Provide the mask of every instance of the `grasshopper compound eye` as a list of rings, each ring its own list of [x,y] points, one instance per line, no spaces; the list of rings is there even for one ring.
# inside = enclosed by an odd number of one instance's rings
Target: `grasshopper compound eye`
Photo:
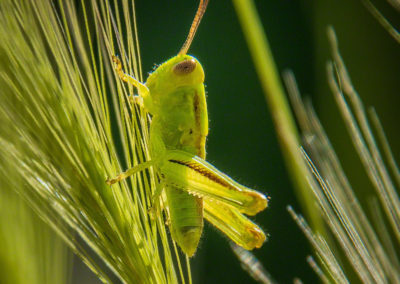
[[[176,64],[173,68],[173,72],[178,75],[185,75],[189,74],[193,72],[196,66],[196,61],[193,59],[188,59],[190,60],[185,60],[181,62]]]

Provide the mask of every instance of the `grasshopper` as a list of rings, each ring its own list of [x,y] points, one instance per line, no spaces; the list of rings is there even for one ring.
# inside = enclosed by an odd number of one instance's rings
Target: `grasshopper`
[[[261,247],[266,238],[264,232],[255,224],[242,214],[254,215],[266,208],[268,203],[266,196],[261,193],[246,187],[236,182],[213,166],[205,160],[205,144],[208,131],[208,120],[204,82],[204,71],[199,61],[187,53],[208,3],[208,0],[201,0],[187,38],[179,54],[160,65],[143,84],[133,77],[123,72],[120,60],[114,56],[115,69],[121,80],[133,85],[137,89],[136,102],[152,115],[152,119],[150,127],[150,152],[151,160],[138,165],[106,181],[110,185],[148,168],[153,166],[159,177],[159,183],[153,198],[155,201],[164,190],[166,198],[166,205],[169,227],[172,238],[188,256],[193,256],[196,251],[203,229],[203,217],[214,225],[237,244],[248,250]]]

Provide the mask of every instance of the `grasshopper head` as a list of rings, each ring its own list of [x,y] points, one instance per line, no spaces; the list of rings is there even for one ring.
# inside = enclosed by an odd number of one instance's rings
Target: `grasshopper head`
[[[146,82],[146,86],[148,87],[150,96],[143,100],[147,108],[153,115],[162,111],[161,107],[162,101],[168,101],[169,96],[176,93],[180,89],[184,88],[195,89],[204,82],[204,71],[201,65],[197,59],[188,55],[177,55],[159,66],[154,72],[150,74]]]
[[[154,72],[150,74],[146,82],[147,87],[149,88],[151,93],[153,91],[157,92],[163,90],[164,92],[173,90],[179,87],[186,86],[201,84],[204,82],[204,71],[200,63],[197,59],[192,56],[184,54],[182,54],[174,57],[165,62],[157,68]]]

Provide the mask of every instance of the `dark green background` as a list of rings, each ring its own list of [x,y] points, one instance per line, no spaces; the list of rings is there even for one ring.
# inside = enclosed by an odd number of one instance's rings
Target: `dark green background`
[[[296,210],[300,210],[284,165],[269,111],[264,99],[241,29],[230,1],[211,0],[208,8],[189,53],[198,58],[206,71],[206,86],[210,125],[210,132],[207,144],[207,159],[218,168],[244,184],[271,195],[270,207],[254,219],[270,236],[269,241],[255,254],[279,283],[290,283],[294,277],[300,277],[306,284],[318,281],[304,259],[311,251],[304,237],[286,211],[286,205],[291,204]],[[329,55],[329,48],[325,34],[326,25],[333,25],[336,31],[343,56],[356,87],[367,106],[374,105],[382,121],[396,156],[399,161],[399,145],[398,118],[400,75],[400,50],[398,45],[367,11],[359,0],[294,1],[286,0],[257,0],[256,2],[280,72],[288,67],[295,72],[302,92],[310,96],[341,158],[355,188],[361,188],[360,196],[367,196],[368,184],[348,139],[331,94],[326,84],[325,63]],[[185,39],[197,6],[197,1],[146,1],[137,1],[136,7],[143,68],[145,72],[152,70],[154,64],[161,63],[177,53]],[[234,256],[225,237],[210,225],[206,225],[199,249],[193,260],[193,278],[195,283],[251,283],[252,281]],[[389,19],[400,25],[398,14],[384,0],[374,1]]]

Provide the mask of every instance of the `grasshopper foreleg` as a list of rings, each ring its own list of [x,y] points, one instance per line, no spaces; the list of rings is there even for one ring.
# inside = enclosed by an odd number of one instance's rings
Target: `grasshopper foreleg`
[[[130,95],[129,97],[129,101],[131,104],[132,105],[138,105],[142,108],[144,108],[143,98],[141,96],[135,95]]]
[[[165,185],[166,184],[164,180],[161,180],[157,185],[154,193],[152,197],[151,207],[150,207],[148,211],[152,216],[156,216],[157,212],[157,208],[159,208],[155,205],[157,204],[157,199],[160,197]]]
[[[107,184],[111,185],[120,181],[138,172],[146,169],[152,166],[157,162],[154,161],[149,161],[142,163],[131,168],[126,171],[121,173],[117,176],[116,177],[111,179],[107,179],[106,182]]]
[[[137,104],[141,107],[143,107],[144,106],[143,101],[143,97],[147,96],[149,94],[149,90],[146,85],[142,83],[138,80],[123,71],[121,61],[116,56],[112,56],[112,59],[115,65],[115,69],[117,73],[121,80],[130,84],[137,88],[139,95],[131,95],[130,94],[129,99],[132,104]]]

